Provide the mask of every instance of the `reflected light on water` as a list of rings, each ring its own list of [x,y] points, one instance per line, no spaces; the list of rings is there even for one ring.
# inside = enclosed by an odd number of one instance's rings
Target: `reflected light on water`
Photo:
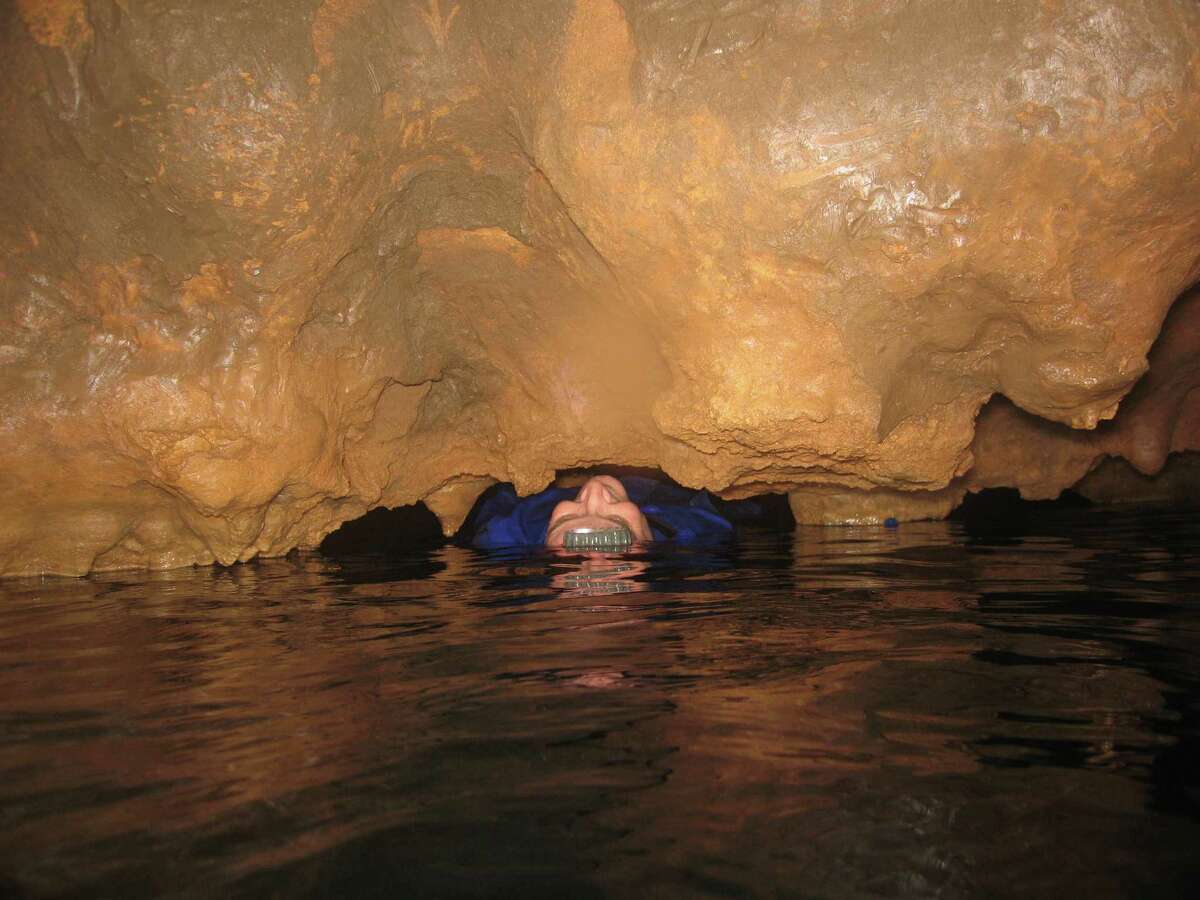
[[[625,556],[552,554],[502,555],[443,545],[382,558],[302,555],[227,568],[7,582],[0,591],[0,888],[19,895],[359,895],[489,896],[509,892],[582,896],[667,895],[963,896],[1092,892],[1104,896],[1170,893],[1197,874],[1200,624],[1194,586],[1200,579],[1200,533],[1189,517],[1106,515],[1081,509],[1028,535],[976,536],[954,522],[748,534],[734,547],[650,549]]]

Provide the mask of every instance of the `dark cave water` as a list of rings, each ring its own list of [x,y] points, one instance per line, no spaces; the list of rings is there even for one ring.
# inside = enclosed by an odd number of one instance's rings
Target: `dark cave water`
[[[1190,895],[1200,870],[1200,528],[1192,515],[1053,509],[1001,528],[957,522],[747,534],[735,549],[654,551],[626,559],[488,556],[452,545],[337,559],[315,553],[227,568],[0,583],[0,894],[16,896],[448,896],[1146,897]]]

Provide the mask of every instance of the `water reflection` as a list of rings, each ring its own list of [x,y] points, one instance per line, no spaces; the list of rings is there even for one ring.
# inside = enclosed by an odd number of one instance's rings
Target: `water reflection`
[[[956,523],[750,535],[736,546],[689,550],[654,548],[627,556],[485,555],[452,545],[393,556],[332,559],[310,554],[223,569],[5,583],[0,593],[0,888],[31,895],[346,894],[494,895],[509,892],[610,896],[802,893],[823,896],[1040,894],[1070,886],[1103,894],[1156,892],[1195,875],[1200,625],[1192,586],[1200,569],[1200,536],[1189,518],[1099,517],[1086,510],[1026,537],[973,535]]]
[[[592,553],[572,557],[564,553],[562,562],[552,567],[551,585],[559,590],[565,597],[599,597],[614,594],[646,591],[649,585],[637,578],[648,571],[648,564],[642,560],[614,554]]]

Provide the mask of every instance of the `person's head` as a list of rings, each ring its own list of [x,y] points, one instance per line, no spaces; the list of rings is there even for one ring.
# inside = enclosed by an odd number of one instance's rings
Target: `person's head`
[[[626,490],[617,478],[602,475],[589,478],[580,489],[575,499],[563,501],[557,504],[551,514],[545,544],[550,547],[563,547],[564,536],[568,531],[581,528],[606,529],[622,525],[629,528],[635,542],[653,540],[649,524],[637,505],[630,501]]]

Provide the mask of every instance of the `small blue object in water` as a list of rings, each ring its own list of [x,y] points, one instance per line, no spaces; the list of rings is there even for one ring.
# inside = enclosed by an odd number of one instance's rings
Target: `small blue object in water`
[[[899,523],[897,519],[893,517],[889,517],[884,520],[884,526],[890,528],[894,528],[898,527]]]

